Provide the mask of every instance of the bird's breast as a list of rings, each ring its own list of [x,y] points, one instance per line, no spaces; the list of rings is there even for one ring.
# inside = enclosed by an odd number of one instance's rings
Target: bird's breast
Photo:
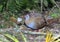
[[[36,22],[32,22],[28,24],[27,25],[27,26],[33,29],[37,29],[37,27],[35,23]]]

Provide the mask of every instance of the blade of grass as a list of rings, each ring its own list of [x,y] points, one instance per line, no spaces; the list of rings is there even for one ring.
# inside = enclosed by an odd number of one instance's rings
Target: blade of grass
[[[53,41],[52,33],[51,32],[47,32],[46,38],[46,42],[50,42]]]
[[[15,42],[19,42],[19,41],[16,37],[9,34],[4,34],[5,36],[9,38]]]
[[[20,33],[24,41],[25,42],[27,42],[27,40],[23,33],[21,31]]]

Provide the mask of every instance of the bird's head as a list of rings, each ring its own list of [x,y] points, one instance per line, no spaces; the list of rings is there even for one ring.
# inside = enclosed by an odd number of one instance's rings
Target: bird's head
[[[25,20],[29,20],[30,16],[28,14],[24,16]]]

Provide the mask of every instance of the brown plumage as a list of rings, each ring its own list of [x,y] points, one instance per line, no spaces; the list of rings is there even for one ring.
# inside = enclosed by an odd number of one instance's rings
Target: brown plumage
[[[30,14],[27,14],[25,17],[25,22],[26,26],[27,26],[32,29],[40,29],[46,25],[45,21],[42,15],[38,13],[34,13]]]

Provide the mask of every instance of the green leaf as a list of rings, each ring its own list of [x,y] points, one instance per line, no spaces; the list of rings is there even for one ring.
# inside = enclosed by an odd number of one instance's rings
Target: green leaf
[[[55,0],[50,0],[52,4],[55,4]]]
[[[3,5],[0,5],[0,12],[2,9]]]
[[[24,41],[25,42],[27,42],[27,40],[23,33],[21,32],[20,32],[22,37]]]
[[[10,42],[4,35],[0,34],[0,42]]]
[[[38,0],[34,0],[35,3],[38,3],[40,1]]]
[[[46,7],[48,6],[48,1],[47,0],[43,0],[45,1],[43,2]]]
[[[49,16],[52,16],[54,18],[58,18],[58,14],[54,13]]]
[[[15,42],[19,42],[19,41],[16,37],[9,34],[5,34],[5,36],[11,39]]]

